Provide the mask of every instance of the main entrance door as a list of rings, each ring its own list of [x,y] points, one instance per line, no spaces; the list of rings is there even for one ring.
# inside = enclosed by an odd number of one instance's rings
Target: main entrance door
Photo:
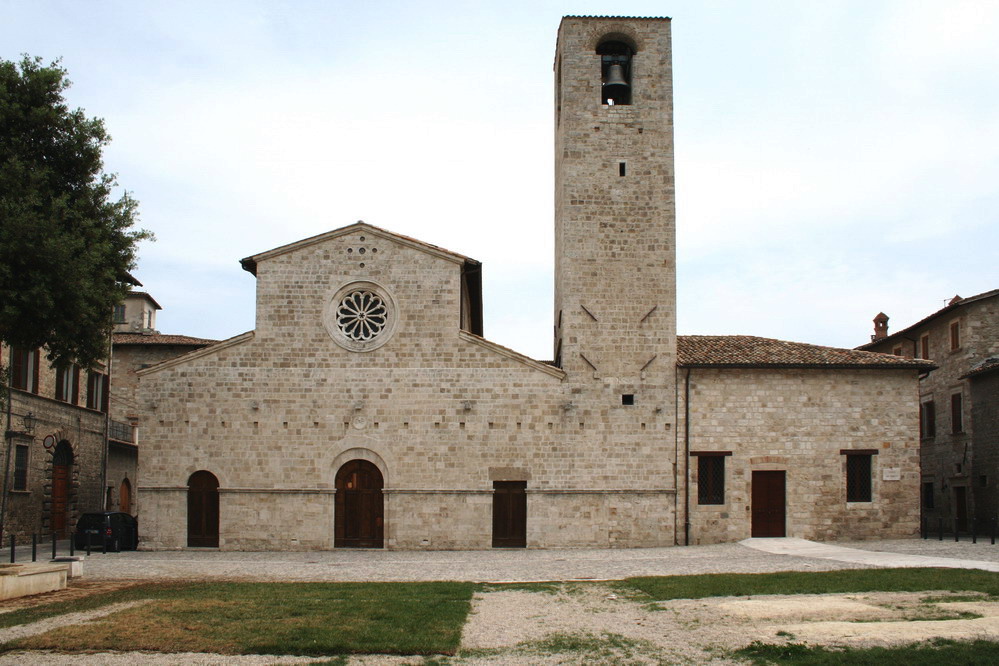
[[[50,529],[58,536],[63,537],[67,536],[68,520],[68,510],[71,486],[73,457],[72,449],[69,443],[64,440],[57,445],[53,457],[51,497]]]
[[[785,471],[752,471],[752,517],[751,536],[755,538],[762,537],[786,537],[785,517],[786,495]]]
[[[373,463],[363,460],[353,460],[344,464],[336,474],[335,485],[334,547],[341,547],[368,548],[382,548],[384,531],[383,520],[383,478],[381,472]]]
[[[188,547],[219,547],[219,483],[216,477],[210,472],[202,470],[191,475],[188,482]]]
[[[493,537],[492,546],[498,548],[526,548],[526,481],[494,481],[493,508]]]

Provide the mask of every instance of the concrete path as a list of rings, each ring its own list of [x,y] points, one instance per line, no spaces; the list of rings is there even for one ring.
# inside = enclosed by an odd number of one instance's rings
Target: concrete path
[[[862,565],[868,567],[931,567],[981,569],[988,571],[999,572],[999,562],[928,555],[870,550],[864,550],[827,543],[820,543],[797,538],[750,538],[739,543],[749,548],[778,555],[826,560]],[[877,542],[871,542],[871,548],[877,548]]]

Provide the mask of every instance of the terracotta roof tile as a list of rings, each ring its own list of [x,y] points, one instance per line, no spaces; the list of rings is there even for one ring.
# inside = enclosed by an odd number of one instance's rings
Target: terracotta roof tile
[[[154,345],[170,345],[207,346],[213,344],[218,340],[205,339],[182,335],[171,335],[155,333],[150,334],[142,333],[114,333],[112,340],[115,345],[133,344]]]
[[[931,370],[936,366],[926,361],[885,354],[820,346],[752,336],[678,336],[678,365],[682,367],[781,367],[804,368],[886,368]]]
[[[990,357],[970,370],[970,371],[960,377],[962,379],[979,376],[999,371],[999,357]]]

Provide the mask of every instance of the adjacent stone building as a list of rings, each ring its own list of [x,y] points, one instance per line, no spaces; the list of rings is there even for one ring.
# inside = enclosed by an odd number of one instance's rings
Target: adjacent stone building
[[[993,290],[967,298],[954,297],[948,305],[911,326],[889,334],[887,314],[881,313],[875,318],[875,332],[870,342],[859,349],[930,361],[938,368],[920,377],[919,404],[921,447],[922,512],[930,528],[969,531],[974,516],[979,530],[991,529],[996,519],[996,486],[999,476],[995,427],[980,426],[979,418],[990,418],[999,395],[988,367],[980,368],[989,358],[999,356],[999,290]]]
[[[560,26],[555,60],[556,238],[554,362],[537,361],[483,338],[480,264],[474,259],[361,222],[248,257],[241,263],[257,280],[256,323],[253,331],[137,372],[144,547],[249,549],[567,547],[634,547],[727,541],[752,535],[827,538],[913,535],[918,525],[917,375],[933,365],[904,357],[738,336],[676,336],[675,229],[670,22],[662,18],[565,17]]]

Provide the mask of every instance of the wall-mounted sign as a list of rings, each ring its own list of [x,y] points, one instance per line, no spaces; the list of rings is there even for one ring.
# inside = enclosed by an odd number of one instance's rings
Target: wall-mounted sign
[[[897,467],[889,467],[883,469],[883,475],[882,477],[884,481],[899,481],[901,477],[901,468]]]
[[[43,440],[43,444],[46,450],[51,451],[55,447],[57,443],[56,439],[54,435],[47,435]]]

